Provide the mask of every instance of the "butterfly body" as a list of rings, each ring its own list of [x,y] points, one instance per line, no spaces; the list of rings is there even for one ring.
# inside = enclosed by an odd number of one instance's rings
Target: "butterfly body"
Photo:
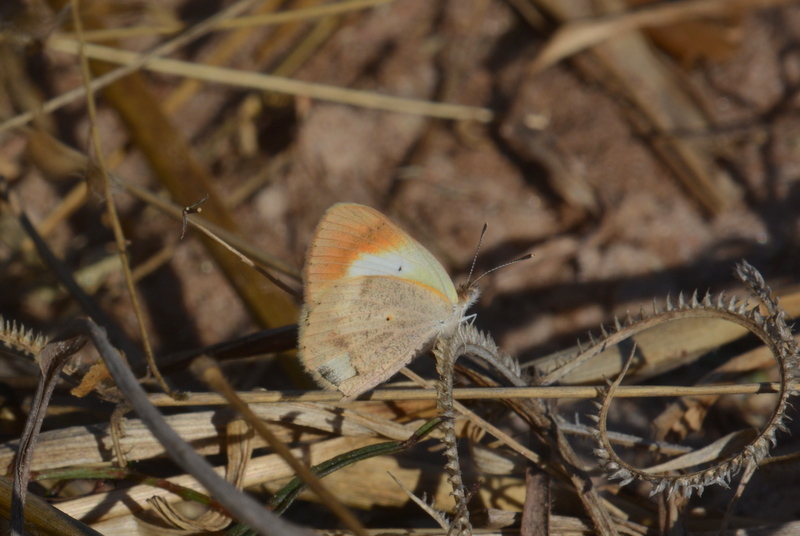
[[[466,310],[477,297],[477,288],[470,287],[457,291],[446,271],[430,252],[382,214],[368,207],[355,204],[337,204],[330,208],[323,217],[311,242],[303,274],[305,304],[300,318],[299,339],[300,356],[305,367],[321,386],[338,389],[348,398],[352,398],[389,378],[440,337],[452,333],[463,321]]]

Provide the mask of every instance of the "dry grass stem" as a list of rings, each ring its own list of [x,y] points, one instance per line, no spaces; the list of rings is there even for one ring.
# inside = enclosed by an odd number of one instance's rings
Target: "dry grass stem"
[[[365,108],[445,119],[467,121],[490,122],[493,118],[493,113],[488,109],[475,107],[388,96],[373,92],[339,88],[262,74],[155,57],[146,59],[138,53],[104,46],[87,44],[84,50],[87,56],[95,59],[128,66],[136,65],[148,70],[237,87],[282,93]],[[74,54],[78,53],[78,44],[74,41],[54,36],[48,44],[52,50]],[[1,132],[4,125],[0,125]]]

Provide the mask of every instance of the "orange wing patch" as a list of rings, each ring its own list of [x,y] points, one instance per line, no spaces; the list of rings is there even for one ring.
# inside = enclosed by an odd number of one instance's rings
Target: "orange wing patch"
[[[310,303],[318,292],[331,282],[342,279],[356,260],[363,254],[379,255],[384,252],[403,247],[408,243],[405,233],[382,214],[376,210],[358,205],[346,204],[337,204],[330,208],[323,217],[311,242],[304,274],[306,303]]]

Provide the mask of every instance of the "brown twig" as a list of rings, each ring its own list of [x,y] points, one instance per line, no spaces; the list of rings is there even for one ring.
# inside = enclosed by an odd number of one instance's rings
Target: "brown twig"
[[[19,444],[14,466],[14,484],[11,507],[11,533],[15,536],[22,536],[24,532],[24,513],[31,462],[47,407],[60,376],[61,370],[68,360],[87,343],[88,339],[81,329],[83,323],[74,323],[67,326],[60,335],[53,339],[44,347],[39,356],[39,364],[41,373],[38,384]]]

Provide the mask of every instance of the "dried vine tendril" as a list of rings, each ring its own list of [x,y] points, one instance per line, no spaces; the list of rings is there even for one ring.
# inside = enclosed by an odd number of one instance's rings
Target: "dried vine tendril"
[[[621,480],[620,485],[627,485],[636,478],[653,484],[651,495],[666,491],[669,497],[677,490],[688,498],[696,491],[700,495],[707,485],[718,484],[727,487],[732,477],[745,467],[755,467],[769,453],[770,444],[775,447],[777,431],[789,432],[785,424],[789,396],[800,394],[793,384],[800,376],[800,349],[785,321],[786,313],[780,306],[760,273],[751,265],[743,261],[736,268],[737,275],[763,303],[766,314],[762,314],[758,306],[748,309],[747,303],[737,304],[734,297],[726,302],[721,296],[713,303],[710,294],[699,302],[696,292],[688,303],[680,296],[677,307],[668,301],[666,309],[653,315],[649,320],[657,320],[659,316],[668,316],[669,320],[700,317],[727,320],[741,325],[759,337],[770,350],[778,363],[780,374],[780,386],[778,402],[767,424],[754,440],[712,467],[683,475],[658,475],[648,473],[625,462],[614,452],[607,434],[607,413],[616,389],[620,384],[631,363],[629,359],[619,377],[604,390],[602,403],[598,403],[599,414],[593,417],[599,424],[594,434],[596,443],[595,454],[601,467],[612,474],[609,478]],[[624,330],[628,337],[639,331],[635,323]]]
[[[47,342],[46,338],[42,335],[26,328],[15,321],[7,321],[0,314],[0,344],[10,349],[26,355],[36,356],[43,349]]]

